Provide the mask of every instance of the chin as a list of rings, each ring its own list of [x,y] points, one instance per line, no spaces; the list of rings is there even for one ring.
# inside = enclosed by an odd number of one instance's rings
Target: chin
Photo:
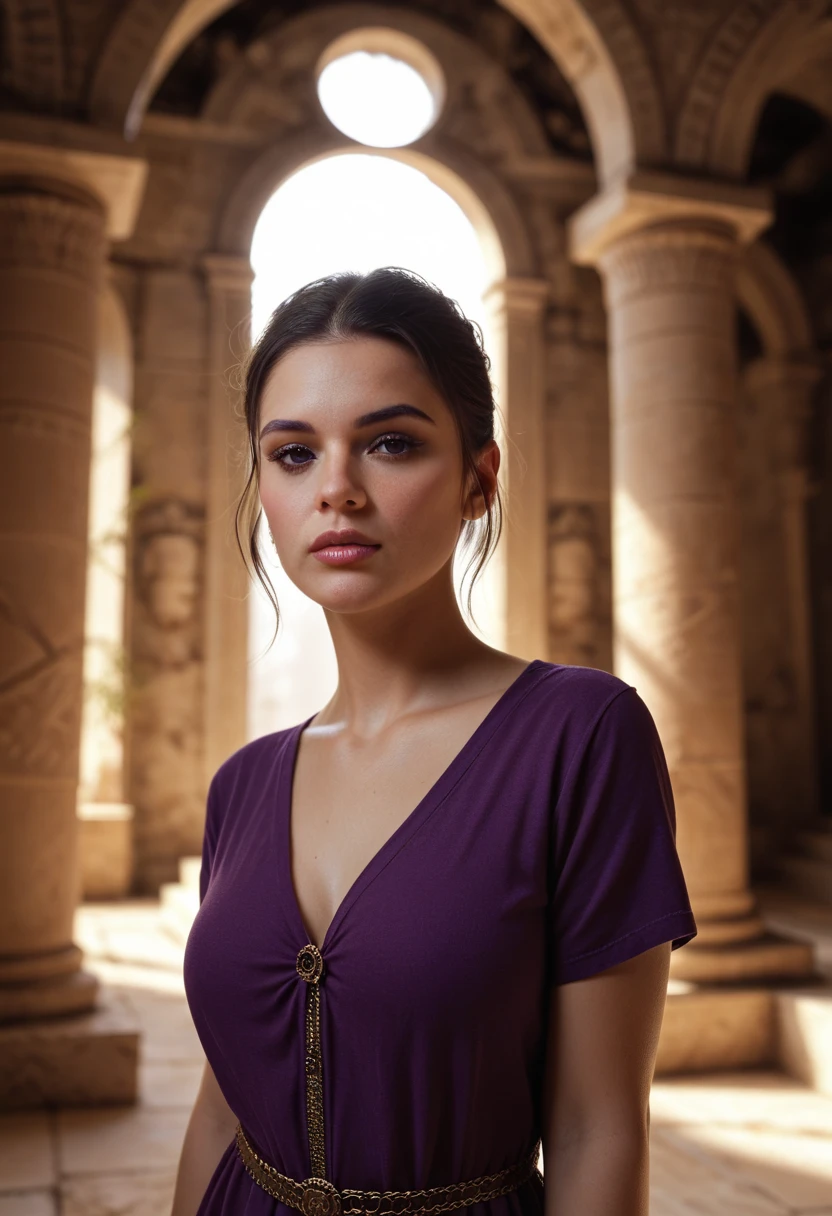
[[[340,585],[335,585],[335,579],[327,586],[321,586],[320,582],[311,585],[307,582],[298,584],[301,591],[309,598],[326,610],[334,612],[356,612],[377,607],[383,602],[387,602],[390,597],[384,593],[390,589],[367,585],[359,586],[359,580],[354,579],[351,587],[348,579],[344,579]]]

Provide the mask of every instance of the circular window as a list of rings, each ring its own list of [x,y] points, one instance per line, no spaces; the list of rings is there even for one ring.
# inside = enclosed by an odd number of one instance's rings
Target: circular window
[[[333,125],[350,138],[366,146],[381,147],[399,147],[412,143],[423,135],[436,121],[444,98],[444,79],[438,62],[423,44],[397,30],[374,28],[353,31],[335,40],[320,59],[317,71],[318,94],[323,110]]]

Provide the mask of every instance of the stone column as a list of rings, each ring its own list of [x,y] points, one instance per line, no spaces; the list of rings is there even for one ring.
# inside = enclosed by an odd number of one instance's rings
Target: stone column
[[[0,766],[0,1022],[12,1022],[88,1011],[96,1001],[97,981],[81,970],[81,953],[73,941],[73,916],[78,895],[76,806],[81,716],[91,419],[98,307],[108,235],[124,235],[124,223],[132,224],[144,174],[140,162],[109,156],[0,144],[0,522]],[[66,1099],[67,1093],[53,1049],[43,1044],[46,1056],[17,1036],[14,1063],[1,1054],[0,1103]],[[114,210],[114,200],[130,194],[133,204]],[[94,1078],[85,1093],[102,1089]]]
[[[736,475],[735,277],[739,244],[769,222],[760,196],[646,175],[588,203],[572,221],[573,249],[579,260],[595,263],[602,272],[607,303],[611,381],[611,459],[613,550],[614,658],[616,674],[636,687],[654,715],[667,757],[677,806],[677,841],[699,929],[696,941],[673,957],[673,974],[682,980],[725,981],[807,973],[812,961],[809,947],[766,937],[749,886],[738,587],[738,513]]]
[[[503,467],[500,474],[505,487],[506,523],[504,535],[505,645],[509,651],[530,659],[548,657],[547,574],[547,493],[545,463],[545,350],[543,320],[550,285],[544,280],[514,277],[494,282],[484,296],[495,344],[495,368],[498,400],[508,433],[497,436],[502,448]]]
[[[754,398],[769,427],[775,453],[780,517],[779,554],[773,563],[782,581],[789,630],[782,647],[794,691],[787,738],[781,741],[787,754],[782,757],[781,812],[784,817],[779,842],[787,845],[797,829],[810,827],[818,810],[817,767],[806,506],[810,491],[809,429],[812,410],[812,394],[823,374],[821,365],[813,360],[770,356],[755,360],[745,371],[744,387]]]
[[[253,273],[248,257],[210,253],[203,260],[209,299],[209,365],[210,369],[206,507],[204,709],[206,787],[217,767],[247,740],[248,578],[235,538],[234,517],[236,502],[244,482],[247,439],[236,380],[237,370],[250,345],[251,294]]]
[[[75,819],[81,708],[91,410],[98,296],[105,255],[104,211],[94,200],[0,185],[0,348],[4,372],[0,386],[0,446],[2,611],[6,643],[0,661],[0,768],[3,796],[0,896],[0,1016],[3,1020],[83,1010],[95,1003],[95,980],[80,970],[80,952],[72,943],[72,924],[77,895]]]

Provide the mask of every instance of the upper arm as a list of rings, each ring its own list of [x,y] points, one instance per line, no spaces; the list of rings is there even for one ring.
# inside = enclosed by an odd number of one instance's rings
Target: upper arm
[[[649,1118],[649,1098],[666,995],[671,944],[668,940],[588,978],[551,987],[546,1043],[543,1101],[543,1162],[555,1150],[594,1135],[646,1135]]]

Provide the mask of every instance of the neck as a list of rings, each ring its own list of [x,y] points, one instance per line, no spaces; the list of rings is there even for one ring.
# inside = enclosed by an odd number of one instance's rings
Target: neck
[[[438,693],[495,650],[477,638],[464,620],[454,592],[450,562],[432,580],[408,595],[370,612],[348,614],[325,611],[338,665],[338,684],[334,695],[315,720],[321,725],[346,722],[360,733],[374,732],[406,712],[433,701]]]

